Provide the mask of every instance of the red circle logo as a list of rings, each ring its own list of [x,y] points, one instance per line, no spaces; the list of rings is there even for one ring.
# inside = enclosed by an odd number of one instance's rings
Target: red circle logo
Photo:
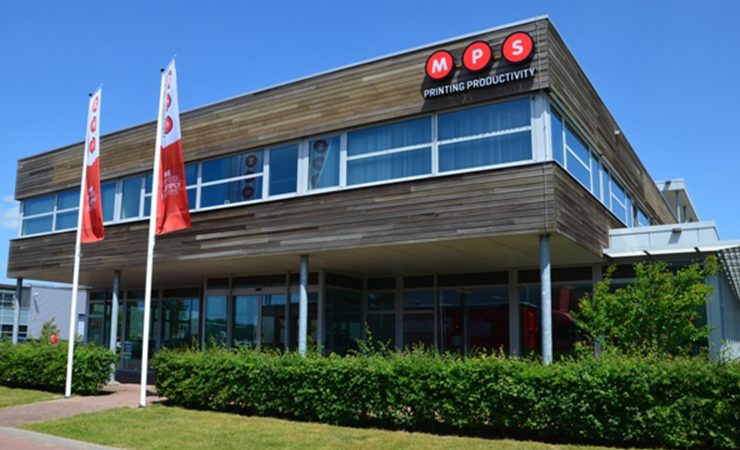
[[[502,44],[502,55],[509,63],[520,63],[526,61],[533,55],[534,45],[532,37],[527,32],[515,32],[507,37]]]
[[[59,343],[59,336],[55,334],[52,334],[50,337],[50,341],[52,345],[55,345]]]
[[[94,153],[96,148],[96,141],[95,137],[92,137],[89,144],[89,149],[90,153]]]
[[[166,99],[166,109],[170,109],[169,108],[171,104],[171,98],[170,94],[167,94]]]
[[[492,51],[490,46],[486,42],[480,41],[476,41],[467,46],[463,54],[463,64],[470,72],[477,72],[483,70],[488,67],[492,60]]]
[[[426,75],[435,80],[442,80],[451,75],[454,68],[454,60],[450,52],[445,50],[439,50],[432,54],[426,61]]]
[[[167,134],[171,131],[173,127],[173,122],[172,120],[168,115],[165,120],[165,133]]]
[[[97,117],[93,117],[90,124],[90,131],[94,133],[96,131],[97,125]]]
[[[97,112],[99,104],[99,97],[97,96],[93,98],[92,109],[93,112]]]

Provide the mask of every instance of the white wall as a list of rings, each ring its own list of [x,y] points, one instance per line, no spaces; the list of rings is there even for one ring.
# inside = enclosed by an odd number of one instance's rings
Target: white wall
[[[60,329],[60,338],[66,341],[69,337],[69,329],[71,293],[71,288],[67,287],[56,287],[30,286],[30,300],[28,318],[28,329],[29,337],[39,337],[43,324],[47,321],[53,318],[55,325]],[[81,289],[78,293],[77,310],[78,316],[78,320],[85,320],[87,308],[87,291]]]

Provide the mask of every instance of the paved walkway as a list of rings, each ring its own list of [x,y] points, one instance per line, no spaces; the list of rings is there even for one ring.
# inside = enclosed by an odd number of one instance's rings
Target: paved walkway
[[[8,428],[36,422],[42,422],[87,413],[122,407],[138,407],[139,385],[135,384],[106,385],[103,394],[95,396],[74,396],[68,399],[60,399],[0,409],[0,450],[11,449],[35,450],[40,449],[67,449],[71,448],[86,449],[102,449],[107,448],[90,444],[12,428]],[[147,393],[147,403],[150,404],[161,400],[155,393],[154,386],[148,386]]]

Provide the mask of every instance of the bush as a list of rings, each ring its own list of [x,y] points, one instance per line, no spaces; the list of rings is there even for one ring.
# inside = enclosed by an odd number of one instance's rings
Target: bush
[[[0,341],[0,384],[8,386],[32,388],[56,392],[62,392],[65,388],[67,357],[67,342],[61,342],[57,346],[52,346],[47,342],[31,341],[13,346],[9,341]],[[95,394],[108,381],[112,364],[116,362],[116,356],[108,350],[94,345],[75,345],[72,389],[74,393],[85,395]]]
[[[341,425],[366,426],[490,436],[504,436],[551,441],[647,446],[737,448],[740,419],[740,363],[713,363],[699,358],[621,357],[616,355],[565,361],[549,366],[530,361],[483,355],[467,359],[418,351],[371,356],[323,357],[314,354],[304,358],[294,354],[267,354],[248,349],[229,350],[215,349],[204,351],[161,351],[154,359],[158,392],[175,404],[198,409],[228,410]]]

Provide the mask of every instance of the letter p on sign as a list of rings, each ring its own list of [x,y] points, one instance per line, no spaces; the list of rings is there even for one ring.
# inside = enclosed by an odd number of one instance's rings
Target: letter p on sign
[[[480,41],[476,41],[467,46],[463,54],[463,64],[470,72],[478,72],[487,68],[490,64],[492,60],[492,54],[491,47],[486,42]]]

